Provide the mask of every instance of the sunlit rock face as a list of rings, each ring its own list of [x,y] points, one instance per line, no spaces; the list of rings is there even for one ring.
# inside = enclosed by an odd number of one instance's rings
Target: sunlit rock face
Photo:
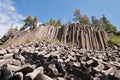
[[[22,31],[15,34],[14,38],[13,38],[5,42],[5,43],[10,45],[13,44],[11,45],[16,45],[28,42],[37,41],[48,40],[55,41],[53,40],[58,40],[64,43],[65,44],[70,43],[74,43],[76,44],[81,48],[89,50],[102,50],[106,49],[107,45],[107,38],[106,34],[107,35],[104,29],[99,27],[91,27],[79,24],[80,23],[74,23],[72,24],[65,25],[63,26],[57,27],[50,25],[41,25],[33,30]]]

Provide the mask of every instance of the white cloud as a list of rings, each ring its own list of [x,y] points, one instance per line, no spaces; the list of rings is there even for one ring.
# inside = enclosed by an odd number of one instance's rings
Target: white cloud
[[[18,28],[22,26],[22,21],[24,18],[24,16],[23,15],[18,13],[16,10],[15,5],[14,7],[14,2],[11,0],[0,0],[0,36],[1,38],[12,24],[15,25],[12,27],[18,27]]]

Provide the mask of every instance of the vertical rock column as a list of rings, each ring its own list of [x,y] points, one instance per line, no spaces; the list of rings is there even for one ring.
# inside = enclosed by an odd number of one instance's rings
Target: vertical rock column
[[[68,31],[69,25],[68,25],[64,27],[63,38],[65,45],[67,43],[68,33],[69,35]]]
[[[85,41],[84,30],[84,26],[81,30],[81,40],[82,48],[85,49]]]
[[[79,32],[78,27],[78,26],[79,25],[75,24],[75,28],[74,32],[75,30],[74,37],[74,41],[77,45],[78,44],[77,39],[77,35],[78,37],[77,32],[78,30]]]
[[[89,32],[88,33],[89,28],[86,28],[85,32],[86,42],[86,49],[89,50],[90,50],[90,43]]]
[[[106,42],[107,44],[107,39],[104,29],[101,28],[91,27],[84,26],[78,23],[76,24],[77,23],[73,24],[75,23],[68,25],[64,25],[66,26],[59,28],[61,29],[57,29],[53,30],[52,36],[53,35],[55,35],[53,38],[58,39],[59,40],[64,42],[65,43],[74,42],[72,43],[77,43],[81,48],[89,50],[96,50],[94,49],[99,50],[103,50],[105,49],[107,45]],[[56,33],[57,34],[57,38],[56,38]]]
[[[93,29],[94,41],[96,41],[92,43],[95,43],[94,49],[97,49],[98,51],[99,47],[97,35],[97,30],[95,29]]]
[[[92,37],[91,28],[90,26],[88,32],[89,36],[88,34],[90,46],[90,50],[93,50],[93,46]]]
[[[105,48],[103,41],[103,38],[100,30],[98,30],[98,33],[100,41],[99,43],[101,44],[101,49],[104,50]]]
[[[103,40],[103,42],[106,49],[107,46],[107,39],[106,32],[102,29],[101,33]]]

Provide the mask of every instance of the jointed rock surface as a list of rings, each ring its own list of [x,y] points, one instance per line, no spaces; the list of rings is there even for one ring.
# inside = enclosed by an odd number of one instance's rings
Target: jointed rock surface
[[[113,48],[108,48],[102,51],[93,50],[93,51],[88,50],[77,47],[73,47],[67,46],[61,44],[45,43],[40,42],[36,42],[36,43],[27,44],[25,45],[21,45],[13,47],[13,46],[2,48],[0,50],[0,80],[120,80],[120,46],[118,45]]]
[[[69,43],[74,43],[80,47],[81,48],[89,50],[93,50],[97,49],[98,50],[102,50],[106,49],[107,45],[107,35],[105,30],[101,27],[92,27],[84,25],[82,25],[79,23],[71,23],[73,24],[68,24],[63,26],[57,27],[56,27],[52,25],[41,25],[37,27],[33,30],[21,31],[16,33],[12,39],[10,39],[3,44],[12,45],[10,44],[15,45],[22,44],[27,42],[31,42],[35,41],[33,42],[40,40],[38,41],[45,40],[50,40],[54,41],[58,40],[64,43],[64,44]]]

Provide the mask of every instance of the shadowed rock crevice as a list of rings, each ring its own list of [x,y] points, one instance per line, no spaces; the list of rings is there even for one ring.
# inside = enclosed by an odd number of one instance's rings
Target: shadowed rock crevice
[[[34,43],[16,46],[11,46],[3,48],[0,48],[0,80],[120,80],[120,58],[119,60],[120,54],[120,46],[116,46],[116,49],[112,48],[108,48],[104,51],[98,51],[96,50],[92,51],[88,51],[84,49],[80,49],[79,47],[65,46],[67,45],[59,44],[60,45],[53,43],[38,42]]]
[[[80,23],[72,23],[74,24],[69,24],[59,27],[57,27],[49,25],[41,25],[33,30],[23,31],[16,33],[16,34],[13,39],[9,40],[6,42],[4,43],[10,45],[12,44],[13,45],[25,43],[28,41],[29,42],[35,41],[48,40],[58,40],[64,42],[64,44],[71,43],[75,43],[80,47],[84,49],[91,50],[95,50],[95,49],[99,50],[103,50],[106,49],[107,45],[107,38],[106,33],[104,29],[99,27],[91,27],[79,24]]]

